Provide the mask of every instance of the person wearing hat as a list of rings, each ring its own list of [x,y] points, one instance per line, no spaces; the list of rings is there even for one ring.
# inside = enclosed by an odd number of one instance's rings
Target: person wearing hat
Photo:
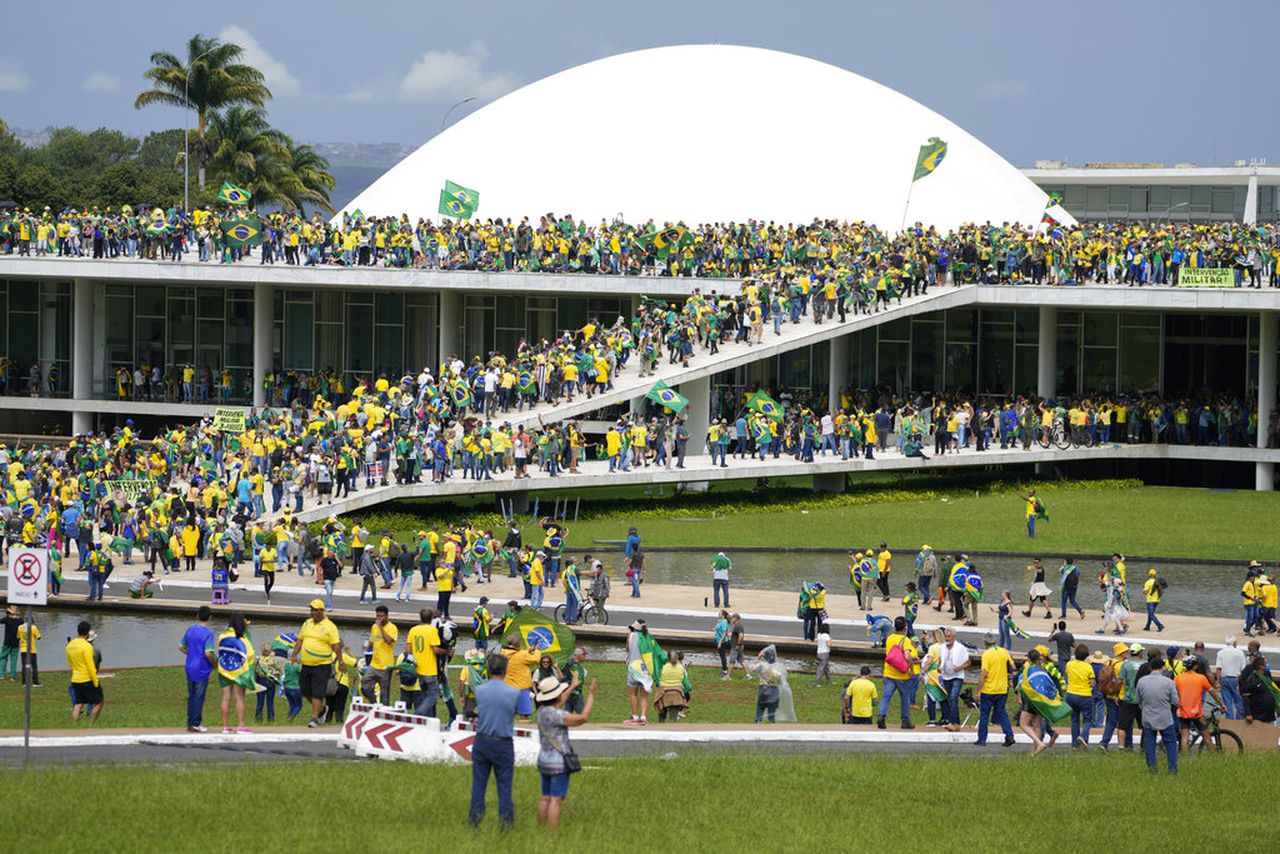
[[[324,709],[327,696],[329,678],[336,662],[340,670],[345,669],[346,665],[341,656],[341,638],[335,625],[326,615],[325,601],[317,598],[309,602],[310,618],[302,624],[291,654],[291,662],[300,665],[299,686],[303,696],[312,702],[313,716],[307,725],[312,728],[319,727],[324,721]]]
[[[1255,560],[1251,560],[1246,574],[1246,578],[1241,590],[1244,612],[1244,624],[1243,634],[1248,637],[1253,637],[1252,630],[1259,625],[1258,619],[1260,596],[1260,589],[1257,580],[1261,573],[1261,564]]]
[[[978,731],[975,745],[982,746],[986,744],[989,724],[993,722],[999,725],[1004,735],[1003,746],[1011,746],[1015,742],[1012,725],[1007,712],[1007,704],[1010,674],[1017,671],[1008,649],[998,645],[996,633],[987,632],[984,637],[985,649],[982,656],[978,682],[980,687]]]
[[[561,805],[568,792],[570,774],[580,768],[580,762],[570,743],[567,730],[589,722],[597,685],[596,679],[592,679],[582,711],[578,713],[566,711],[565,705],[570,694],[577,686],[577,681],[565,682],[554,676],[548,676],[538,682],[535,698],[540,742],[537,765],[541,777],[542,793],[538,809],[538,823],[548,825],[553,833],[558,827]]]
[[[1143,588],[1145,596],[1146,613],[1147,619],[1143,631],[1149,631],[1154,623],[1157,632],[1163,632],[1164,626],[1156,615],[1156,610],[1160,602],[1165,586],[1156,569],[1150,568],[1148,574],[1148,578],[1144,583]]]
[[[5,681],[14,681],[18,679],[20,658],[19,647],[19,628],[23,623],[17,606],[9,604],[3,618],[3,645],[0,649],[0,676],[3,676]]]
[[[1109,658],[1096,651],[1089,661],[1094,665],[1097,678],[1097,693],[1102,700],[1103,712],[1101,716],[1095,714],[1095,721],[1100,719],[1104,721],[1103,732],[1098,746],[1104,750],[1108,749],[1111,739],[1117,729],[1120,698],[1125,687],[1119,672],[1128,656],[1129,644],[1122,642],[1118,642],[1113,645],[1113,655]],[[1098,704],[1095,698],[1095,711]]]
[[[1145,666],[1145,649],[1141,643],[1133,643],[1128,646],[1128,653],[1119,670],[1119,676],[1122,686],[1117,715],[1117,729],[1122,734],[1121,745],[1125,750],[1131,750],[1133,746],[1133,731],[1135,723],[1140,720],[1140,711],[1136,688],[1140,670]]]

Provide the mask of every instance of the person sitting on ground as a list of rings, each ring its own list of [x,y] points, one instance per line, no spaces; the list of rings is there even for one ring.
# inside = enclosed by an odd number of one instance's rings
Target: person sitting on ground
[[[660,712],[659,722],[682,719],[686,716],[689,699],[686,693],[687,671],[683,663],[684,657],[683,652],[677,650],[662,668],[653,708]]]
[[[152,584],[159,587],[159,583],[154,578],[154,572],[148,569],[143,571],[142,575],[134,579],[131,583],[129,589],[129,596],[134,599],[148,599],[153,597],[155,591],[151,589]]]

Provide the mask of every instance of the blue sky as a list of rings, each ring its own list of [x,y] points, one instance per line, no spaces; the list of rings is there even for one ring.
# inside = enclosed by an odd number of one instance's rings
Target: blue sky
[[[1261,156],[1280,164],[1280,152],[1271,151],[1280,120],[1268,82],[1274,78],[1270,48],[1280,17],[1276,0],[1160,3],[1084,0],[1054,6],[1021,2],[776,2],[700,0],[606,3],[571,0],[439,4],[418,0],[382,0],[374,5],[345,2],[221,4],[153,6],[145,10],[73,0],[67,9],[24,3],[5,11],[0,53],[0,117],[16,128],[71,124],[87,128],[105,125],[136,133],[183,125],[180,110],[155,107],[138,112],[131,107],[152,50],[178,52],[194,30],[220,35],[248,47],[250,59],[266,70],[276,97],[270,106],[272,122],[301,140],[420,143],[436,132],[449,105],[472,94],[482,102],[561,69],[614,53],[665,44],[713,42],[745,44],[804,54],[870,77],[920,101],[960,124],[1019,166],[1041,157],[1071,161],[1218,162]],[[625,121],[636,102],[625,95],[609,111]],[[580,105],[564,105],[564,123],[585,120]]]

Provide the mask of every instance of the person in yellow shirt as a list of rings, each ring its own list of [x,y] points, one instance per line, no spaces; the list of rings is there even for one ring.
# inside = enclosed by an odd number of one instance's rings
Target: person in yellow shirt
[[[1254,627],[1261,628],[1260,613],[1260,585],[1256,582],[1261,573],[1261,566],[1256,560],[1251,562],[1241,592],[1245,624],[1243,634],[1252,637]]]
[[[1075,647],[1073,658],[1066,664],[1065,673],[1067,685],[1065,699],[1071,710],[1072,745],[1076,747],[1087,747],[1089,732],[1092,722],[1093,693],[1097,680],[1092,665],[1088,662],[1089,652],[1087,645],[1080,644]],[[1104,664],[1106,659],[1102,656]]]
[[[431,623],[438,614],[434,610],[427,608],[420,611],[420,623],[409,630],[405,644],[405,654],[413,656],[419,685],[418,698],[415,714],[436,718],[436,705],[441,695],[439,680],[439,662],[437,657],[446,653],[438,629]]]
[[[521,694],[517,703],[517,714],[526,717],[533,713],[532,697],[530,690],[533,685],[533,670],[539,663],[541,656],[537,650],[521,647],[519,635],[513,632],[505,640],[504,645],[500,651],[507,658],[508,667],[503,679],[507,684],[520,690]]]
[[[270,594],[275,582],[275,576],[278,559],[278,552],[273,537],[259,553],[260,567],[263,577],[264,590],[267,604],[270,605]]]
[[[445,618],[449,617],[448,609],[453,589],[456,570],[453,562],[443,562],[436,568],[435,579],[437,586],[437,609]],[[452,538],[449,538],[445,546],[456,546]]]
[[[89,621],[81,621],[77,627],[77,637],[68,643],[66,649],[66,657],[71,674],[71,691],[73,704],[71,715],[73,723],[78,723],[84,710],[88,708],[88,719],[90,724],[96,723],[105,701],[99,678],[92,641],[94,637]]]
[[[986,743],[989,723],[995,723],[1000,726],[1004,735],[1004,746],[1010,746],[1015,742],[1011,723],[1006,707],[1009,689],[1009,676],[1015,667],[1009,651],[997,644],[997,634],[988,631],[984,639],[985,650],[982,656],[978,683],[980,687],[980,699],[978,729],[976,744],[982,745]]]
[[[883,542],[880,545],[880,550],[877,555],[877,561],[879,576],[877,580],[882,596],[882,601],[888,601],[890,595],[889,576],[891,569],[892,553],[888,550],[887,543]]]
[[[388,606],[380,605],[375,608],[375,619],[370,630],[369,644],[372,652],[366,674],[361,684],[361,692],[365,699],[371,702],[376,700],[389,706],[391,693],[391,669],[395,660],[395,644],[398,637],[398,629],[389,619]],[[376,697],[374,691],[375,685],[380,689]]]
[[[34,687],[40,686],[37,656],[38,641],[41,636],[40,630],[33,621],[30,625],[30,642],[28,642],[27,624],[23,622],[17,626],[19,656],[24,680],[29,680]]]
[[[919,671],[919,651],[912,639],[906,634],[906,620],[902,615],[894,619],[894,632],[887,637],[885,642],[886,658],[883,668],[884,680],[884,692],[879,704],[876,723],[878,728],[885,729],[885,721],[894,693],[899,694],[901,706],[901,729],[915,729],[910,720],[910,706],[913,701],[916,682],[915,676]],[[902,670],[890,663],[889,657],[894,649],[900,649],[906,661],[906,669]]]
[[[845,690],[843,723],[852,724],[871,724],[874,701],[878,698],[878,691],[875,684],[870,677],[871,671],[870,666],[862,665],[859,677],[851,681]]]
[[[325,614],[324,600],[314,598],[310,603],[311,617],[302,624],[290,658],[296,664],[300,664],[299,687],[303,696],[311,701],[314,716],[308,724],[312,728],[320,726],[324,720],[324,711],[329,678],[341,647],[340,635],[335,625]],[[339,663],[339,670],[346,665]]]
[[[1164,584],[1156,569],[1150,568],[1148,575],[1148,579],[1144,582],[1143,589],[1145,597],[1147,620],[1143,631],[1150,631],[1153,622],[1158,632],[1163,631],[1164,626],[1155,614],[1162,596]]]

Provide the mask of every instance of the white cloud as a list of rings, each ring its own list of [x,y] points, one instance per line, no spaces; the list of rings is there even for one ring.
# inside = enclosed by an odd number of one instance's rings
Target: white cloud
[[[288,69],[286,65],[269,54],[247,29],[232,24],[222,29],[218,36],[222,41],[239,45],[243,50],[241,61],[260,70],[264,75],[266,84],[274,96],[299,94],[301,90],[301,83]]]
[[[11,72],[0,71],[0,92],[21,92],[27,90],[29,83],[29,76],[24,72],[19,71]]]
[[[83,81],[82,88],[87,92],[114,92],[120,89],[120,81],[119,77],[100,71],[94,71]]]
[[[1026,98],[1032,94],[1032,84],[1026,79],[991,79],[984,82],[975,92],[975,96],[982,100],[1018,100]]]
[[[414,64],[400,82],[399,91],[402,98],[409,100],[442,101],[473,96],[480,100],[490,100],[513,90],[520,82],[517,76],[509,72],[488,70],[485,65],[490,55],[486,45],[474,40],[464,51],[427,51]]]

